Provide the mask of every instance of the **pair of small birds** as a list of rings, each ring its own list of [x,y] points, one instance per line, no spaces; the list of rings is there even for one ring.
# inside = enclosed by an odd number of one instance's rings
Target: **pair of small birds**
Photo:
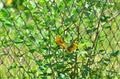
[[[76,50],[78,43],[78,41],[76,41],[69,46],[67,47],[64,41],[63,41],[61,36],[59,35],[57,35],[56,40],[57,45],[65,49],[67,49],[68,52],[74,52],[72,51]]]

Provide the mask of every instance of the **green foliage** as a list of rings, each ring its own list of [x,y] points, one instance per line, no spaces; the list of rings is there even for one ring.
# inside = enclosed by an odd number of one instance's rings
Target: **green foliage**
[[[116,57],[116,55],[117,57],[120,52],[119,50],[116,51],[111,53],[110,56]]]
[[[16,79],[119,79],[120,77],[119,59],[120,47],[120,35],[119,22],[120,18],[119,13],[120,15],[119,8],[119,1],[109,0],[52,0],[14,0],[10,5],[6,5],[6,2],[2,0],[1,2],[5,5],[0,10],[0,40],[0,79],[6,79],[10,78],[11,79],[15,78]],[[55,40],[57,35],[60,35],[64,41],[67,47],[71,45],[74,41],[78,41],[77,49],[72,52],[68,52],[66,48],[64,49],[57,45]]]

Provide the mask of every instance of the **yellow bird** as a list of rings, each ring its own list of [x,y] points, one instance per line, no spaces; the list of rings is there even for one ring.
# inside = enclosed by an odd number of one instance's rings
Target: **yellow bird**
[[[66,48],[65,42],[63,41],[61,36],[59,35],[57,35],[56,40],[57,45],[61,47]]]
[[[6,2],[9,6],[12,2],[12,0],[6,0]]]
[[[67,48],[68,53],[69,52],[73,52],[75,49],[76,51],[76,49],[78,45],[78,41],[76,41],[73,43],[68,47]]]

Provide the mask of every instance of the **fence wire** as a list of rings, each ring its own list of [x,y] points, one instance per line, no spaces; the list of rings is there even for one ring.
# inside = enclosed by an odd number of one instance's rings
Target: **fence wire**
[[[0,58],[0,79],[119,79],[120,77],[120,54],[119,56],[120,50],[120,1],[110,0],[0,0]],[[63,49],[63,45],[56,43],[57,36],[61,37],[61,41],[66,44]],[[75,43],[76,40],[79,43]]]

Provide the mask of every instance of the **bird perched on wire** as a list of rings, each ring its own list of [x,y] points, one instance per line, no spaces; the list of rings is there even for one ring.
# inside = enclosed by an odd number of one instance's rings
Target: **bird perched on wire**
[[[75,41],[75,42],[71,44],[71,45],[67,47],[67,51],[70,52],[72,52],[77,49],[78,43],[78,41]]]
[[[56,40],[57,45],[61,47],[66,48],[66,47],[65,43],[60,35],[57,35]]]

